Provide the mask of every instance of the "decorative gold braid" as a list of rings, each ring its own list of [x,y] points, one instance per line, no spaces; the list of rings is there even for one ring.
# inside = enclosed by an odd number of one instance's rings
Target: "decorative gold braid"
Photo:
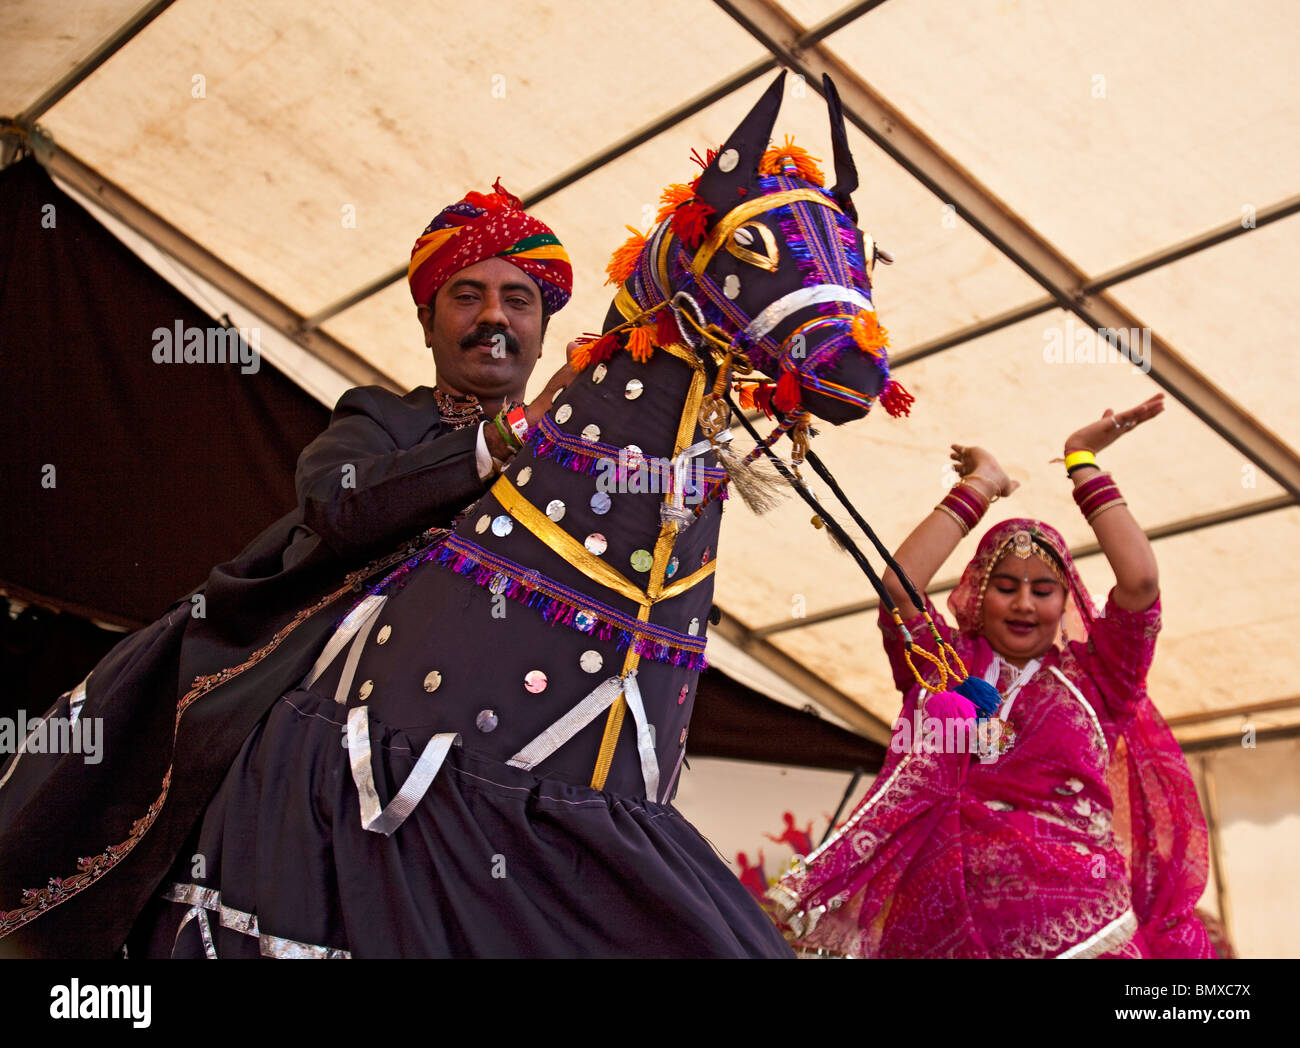
[[[647,606],[653,602],[646,592],[638,587],[608,563],[590,552],[570,534],[547,517],[522,494],[505,475],[501,475],[489,492],[508,514],[540,541],[597,585],[615,592],[636,604]]]
[[[603,789],[609,773],[626,709],[626,699],[621,693],[609,710],[596,762],[590,784],[595,790]],[[705,388],[705,378],[703,366],[693,367],[688,393],[684,401],[674,446],[674,460],[692,441]],[[662,525],[657,540],[646,594],[650,602],[663,599],[664,576],[677,533],[677,523],[669,522]],[[622,672],[623,677],[639,665],[639,656],[631,645],[624,660]],[[638,620],[648,622],[650,607],[649,602],[638,611]],[[708,572],[698,571],[683,581],[701,581],[708,576]],[[670,504],[674,495],[670,492],[665,495],[665,504]]]
[[[837,212],[842,210],[833,200],[815,190],[807,189],[794,189],[755,197],[738,205],[721,218],[712,231],[707,241],[701,246],[691,264],[692,272],[697,276],[703,273],[712,257],[734,232],[752,218],[791,203],[804,201],[827,207]]]

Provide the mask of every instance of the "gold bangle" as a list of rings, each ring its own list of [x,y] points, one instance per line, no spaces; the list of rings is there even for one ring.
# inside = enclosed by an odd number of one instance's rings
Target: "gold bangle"
[[[978,479],[989,483],[993,490],[992,496],[985,495],[977,486],[972,488],[991,505],[1001,497],[1000,493],[1000,489],[991,479],[977,473],[973,473],[969,475],[961,478],[960,483],[967,483],[973,479]]]
[[[1102,506],[1095,510],[1085,519],[1090,526],[1096,518],[1107,510],[1116,506],[1126,506],[1127,502],[1121,498],[1106,503]]]
[[[958,516],[955,512],[941,503],[934,507],[935,510],[945,513],[955,522],[961,530],[963,538],[969,534],[970,530]]]

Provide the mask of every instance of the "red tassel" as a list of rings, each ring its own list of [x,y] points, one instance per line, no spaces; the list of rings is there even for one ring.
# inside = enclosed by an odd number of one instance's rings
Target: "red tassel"
[[[684,340],[679,328],[675,315],[670,308],[665,307],[658,312],[656,326],[656,345],[665,346],[683,342]]]
[[[900,417],[910,415],[910,408],[916,399],[900,383],[891,378],[887,383],[879,398],[879,403],[891,417]]]
[[[755,407],[763,412],[768,419],[773,418],[772,401],[775,386],[768,384],[764,384],[754,389],[753,398]]]
[[[801,403],[800,385],[796,374],[790,370],[783,370],[778,380],[772,400],[772,404],[783,413],[788,413],[798,408]]]
[[[614,332],[602,336],[588,335],[582,336],[580,345],[576,347],[569,361],[571,368],[580,373],[593,364],[607,361],[612,355],[618,344]]]
[[[705,156],[701,157],[696,149],[692,148],[691,155],[691,160],[701,167],[701,169],[706,169],[714,160],[718,154],[718,150],[711,148],[706,148]]]
[[[608,361],[619,347],[617,332],[610,332],[602,337],[590,347],[589,353],[591,364],[600,363]]]
[[[716,212],[712,207],[696,198],[686,203],[679,205],[673,213],[671,224],[672,232],[690,249],[696,249],[706,234],[708,227],[708,218]]]

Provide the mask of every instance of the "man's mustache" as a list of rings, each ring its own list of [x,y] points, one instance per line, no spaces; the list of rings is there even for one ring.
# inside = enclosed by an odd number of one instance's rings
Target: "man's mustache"
[[[502,345],[513,355],[519,355],[520,349],[518,340],[511,332],[487,325],[481,325],[460,340],[460,347],[464,350],[468,350],[480,344]]]

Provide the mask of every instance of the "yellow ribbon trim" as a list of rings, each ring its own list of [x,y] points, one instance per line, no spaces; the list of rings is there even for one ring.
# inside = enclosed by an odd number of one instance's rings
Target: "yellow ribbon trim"
[[[677,581],[664,589],[656,598],[656,602],[669,600],[686,592],[713,573],[717,563],[716,558],[710,561],[691,575]]]
[[[834,202],[815,190],[805,189],[795,189],[753,198],[739,205],[726,214],[716,225],[709,238],[700,249],[692,263],[692,271],[697,276],[702,273],[715,253],[739,227],[758,215],[794,202],[804,201],[828,207],[837,212],[842,211]]]
[[[502,475],[490,490],[492,495],[511,516],[558,555],[599,585],[612,590],[643,607],[648,607],[652,600],[647,594],[610,565],[588,551],[585,546],[547,517],[524,497],[506,476]]]
[[[591,783],[592,789],[603,789],[608,776],[626,710],[626,699],[621,693],[609,710]],[[691,353],[688,360],[694,365],[690,386],[683,407],[674,448],[674,459],[690,444],[697,424],[705,386],[704,369]],[[676,537],[677,524],[669,523],[662,526],[656,543],[647,591],[647,601],[652,602],[667,598],[663,586],[664,576]],[[624,676],[639,665],[639,656],[630,646],[621,671]],[[709,576],[702,569],[681,582],[694,584]],[[650,607],[648,602],[638,612],[638,621],[648,621]],[[688,587],[675,584],[671,589],[677,595]],[[670,503],[673,497],[671,491],[665,495],[665,504]],[[675,346],[682,353],[686,352],[683,347]],[[709,564],[716,567],[716,559]]]

